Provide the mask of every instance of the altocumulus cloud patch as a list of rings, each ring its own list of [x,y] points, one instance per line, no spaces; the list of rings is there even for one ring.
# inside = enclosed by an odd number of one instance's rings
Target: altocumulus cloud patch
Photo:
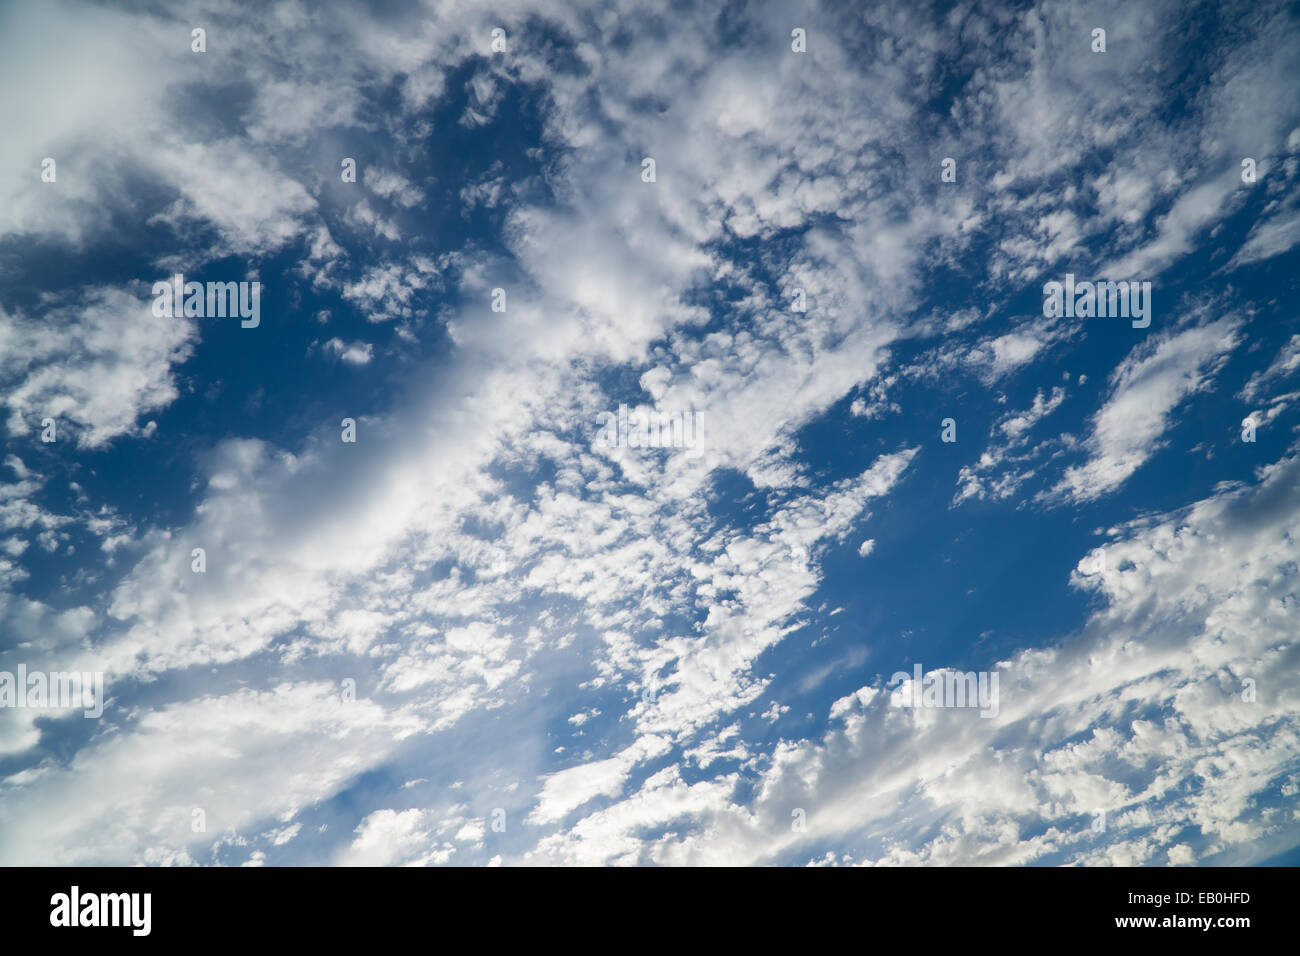
[[[66,1],[9,3],[0,14],[0,82],[7,94],[0,174],[0,861],[9,864],[391,865],[408,864],[1254,864],[1287,857],[1300,843],[1300,716],[1296,596],[1300,510],[1300,332],[1291,306],[1300,224],[1300,20],[1286,3],[1188,10],[1174,2],[957,6],[740,3],[719,11],[658,3],[220,5],[193,11]],[[122,896],[120,926],[146,924],[146,909]]]

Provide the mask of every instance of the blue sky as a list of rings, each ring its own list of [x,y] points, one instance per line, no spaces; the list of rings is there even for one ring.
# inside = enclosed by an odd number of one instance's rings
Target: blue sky
[[[1212,865],[1278,862],[1300,847],[1300,697],[1297,607],[1300,190],[1300,20],[1286,4],[841,4],[483,3],[107,5],[59,0],[0,9],[0,427],[0,671],[102,672],[105,711],[0,706],[0,862],[74,864]],[[1043,285],[1066,278],[1151,283],[1150,320],[1046,316]],[[155,314],[152,286],[178,273],[197,282],[261,282],[260,320]],[[998,677],[996,709],[900,706],[894,674],[914,669]],[[598,430],[621,404],[642,415],[699,415],[695,447],[608,447]]]

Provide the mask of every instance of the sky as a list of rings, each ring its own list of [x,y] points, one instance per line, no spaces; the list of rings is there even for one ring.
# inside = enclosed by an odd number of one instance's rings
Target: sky
[[[1300,13],[1287,3],[764,3],[574,2],[184,3],[7,0],[0,10],[0,864],[54,865],[1243,865],[1300,861],[1300,320]],[[175,274],[188,282],[257,284],[257,319],[159,305]],[[1049,309],[1051,285],[1103,281],[1145,289],[1145,317]],[[95,717],[82,704],[3,694],[18,672],[101,676]],[[626,426],[654,418],[691,426],[653,443]],[[992,693],[978,704],[938,692],[961,678]]]

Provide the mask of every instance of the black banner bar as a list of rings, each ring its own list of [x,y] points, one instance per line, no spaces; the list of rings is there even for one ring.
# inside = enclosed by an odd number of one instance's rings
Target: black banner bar
[[[554,942],[609,939],[604,933],[686,933],[688,938],[768,941],[774,921],[818,933],[837,923],[870,940],[930,939],[943,926],[972,941],[971,932],[1043,934],[1037,940],[1131,940],[1146,945],[1200,940],[1220,946],[1273,937],[1293,927],[1293,868],[1154,869],[647,869],[610,872],[440,869],[35,868],[9,870],[2,911],[7,941],[34,940],[83,944],[111,938],[127,945],[269,941],[312,943],[372,942],[393,933],[426,935],[441,925],[448,933],[471,922],[491,929],[495,945],[503,934]],[[688,930],[681,922],[689,912],[701,928]]]

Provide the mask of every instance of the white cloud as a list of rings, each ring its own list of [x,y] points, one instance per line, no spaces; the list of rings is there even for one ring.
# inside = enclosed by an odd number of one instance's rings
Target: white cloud
[[[1158,450],[1172,411],[1189,396],[1209,386],[1227,356],[1239,343],[1240,320],[1229,317],[1188,329],[1164,334],[1136,347],[1110,376],[1111,394],[1092,420],[1092,432],[1084,443],[1090,457],[1084,464],[1069,468],[1048,497],[1076,501],[1090,501],[1117,489]]]
[[[373,346],[369,343],[357,341],[351,342],[335,337],[326,341],[322,347],[328,352],[347,364],[356,365],[364,365],[370,363],[373,358]]]
[[[1281,348],[1278,354],[1265,369],[1254,372],[1238,394],[1243,401],[1257,401],[1267,388],[1283,381],[1300,370],[1300,334],[1292,336]]]
[[[213,843],[219,834],[241,830],[287,807],[308,805],[333,793],[340,785],[422,725],[413,715],[391,712],[362,699],[345,704],[337,686],[329,683],[282,684],[266,691],[243,690],[226,696],[206,696],[159,708],[137,708],[127,726],[104,730],[94,746],[82,750],[66,765],[50,758],[16,780],[2,782],[0,859],[11,861],[40,859],[48,864],[92,865],[123,859],[145,861],[146,847],[151,853],[190,851]],[[205,811],[207,831],[197,834],[191,827],[194,807]]]
[[[199,331],[192,319],[154,316],[151,302],[113,288],[92,287],[47,304],[41,311],[57,309],[65,320],[55,327],[41,317],[0,313],[0,399],[9,411],[6,426],[11,435],[22,436],[43,431],[42,420],[53,417],[58,441],[60,428],[81,447],[96,448],[136,430],[139,415],[165,407],[178,396],[174,367],[189,358]]]
[[[1300,821],[1274,809],[1278,787],[1296,779],[1295,751],[1300,738],[1300,689],[1276,678],[1296,655],[1296,639],[1281,598],[1293,584],[1291,540],[1300,527],[1300,458],[1292,456],[1264,470],[1256,486],[1225,491],[1172,515],[1157,516],[1125,528],[1107,545],[1107,570],[1075,581],[1104,595],[1105,605],[1059,647],[1021,651],[994,666],[1001,675],[1001,713],[987,721],[974,710],[891,708],[888,694],[870,685],[836,702],[829,713],[837,723],[822,739],[783,742],[766,761],[760,790],[751,802],[736,804],[732,779],[726,775],[685,787],[673,767],[662,770],[621,801],[596,811],[539,844],[548,861],[574,863],[649,862],[735,865],[810,862],[815,851],[832,841],[858,864],[953,865],[1064,862],[1138,865],[1209,860],[1247,864],[1300,842]],[[672,820],[675,834],[661,841],[639,842],[634,834]],[[1256,677],[1260,693],[1253,703],[1242,699],[1244,677]],[[1107,836],[1100,839],[1091,828],[1096,810],[1107,812]],[[808,829],[796,833],[789,824],[792,808],[804,809]]]
[[[1008,412],[996,422],[990,432],[991,443],[974,465],[963,466],[958,475],[959,488],[953,500],[954,507],[969,499],[1006,499],[1017,493],[1026,482],[1035,475],[1038,461],[1056,445],[1064,443],[1064,439],[1046,440],[1030,445],[1030,433],[1040,422],[1059,408],[1066,396],[1066,390],[1058,385],[1047,394],[1039,388],[1030,407],[1022,412]]]
[[[212,237],[174,254],[189,263],[235,253],[255,259],[303,242],[302,279],[408,336],[426,320],[445,323],[453,353],[421,364],[394,405],[362,418],[355,448],[324,429],[287,449],[232,434],[202,455],[193,516],[105,549],[133,562],[92,608],[64,616],[0,592],[7,625],[46,634],[32,656],[106,668],[126,707],[63,766],[41,762],[0,783],[0,857],[30,862],[54,840],[70,862],[185,861],[213,850],[188,831],[188,808],[207,800],[228,841],[252,862],[304,841],[293,815],[393,756],[395,739],[436,733],[435,744],[480,742],[487,722],[516,727],[528,756],[499,757],[526,784],[520,813],[538,831],[532,855],[485,849],[481,807],[364,807],[339,863],[436,863],[473,858],[609,862],[798,859],[808,846],[789,834],[790,801],[825,780],[810,837],[897,821],[895,843],[854,846],[857,860],[1027,860],[1074,846],[1063,818],[1103,799],[1159,821],[1106,853],[1144,859],[1166,844],[1206,852],[1096,761],[1102,743],[1136,766],[1169,748],[1171,781],[1195,778],[1194,735],[1156,723],[1118,729],[1112,716],[1128,703],[1159,699],[1195,729],[1224,730],[1195,688],[1215,650],[1195,631],[1197,654],[1172,700],[1154,675],[1173,655],[1124,648],[1142,623],[1122,571],[1103,579],[1116,636],[1087,634],[1068,650],[1017,654],[1018,684],[997,726],[885,711],[867,687],[832,705],[838,728],[823,740],[746,741],[734,727],[749,709],[785,730],[766,656],[805,623],[830,545],[860,539],[871,501],[894,493],[919,450],[889,450],[828,487],[818,487],[796,443],[800,430],[859,389],[887,409],[880,374],[906,334],[945,334],[935,349],[994,379],[1039,361],[1065,331],[1026,326],[969,343],[966,312],[945,326],[915,319],[937,265],[952,263],[978,238],[996,241],[990,276],[1024,278],[1101,240],[1114,254],[1156,269],[1229,206],[1213,168],[1166,176],[1173,134],[1135,124],[1165,97],[1161,62],[1144,62],[1149,12],[1115,16],[1112,82],[1099,82],[1101,63],[1064,51],[1077,14],[1055,3],[1007,16],[957,11],[953,31],[935,31],[925,12],[870,10],[843,30],[817,33],[816,69],[786,50],[786,12],[758,6],[757,49],[729,53],[711,12],[641,10],[645,31],[562,5],[545,22],[570,38],[579,69],[556,71],[548,50],[518,43],[511,57],[472,76],[465,128],[493,121],[510,84],[542,90],[542,182],[514,183],[492,166],[459,199],[505,212],[499,256],[471,247],[433,255],[405,225],[430,186],[395,159],[361,169],[365,200],[337,190],[343,133],[387,138],[391,157],[416,156],[435,132],[422,112],[496,24],[525,24],[530,6],[444,6],[384,16],[283,5],[253,26],[225,20],[215,38],[237,46],[252,100],[240,136],[217,124],[175,125],[171,104],[202,84],[209,61],[167,50],[174,23],[84,7],[103,42],[59,35],[78,55],[75,82],[100,88],[86,111],[59,111],[65,80],[52,74],[0,161],[13,186],[0,214],[0,236],[41,233],[82,242],[100,233],[126,172],[147,171],[166,198],[150,211],[153,227]],[[7,405],[19,424],[56,402],[89,448],[137,432],[139,417],[172,401],[192,334],[182,319],[123,329],[109,319],[126,294],[104,290],[57,344],[32,313],[0,323],[16,350],[0,349]],[[1210,383],[1240,328],[1230,318],[1158,337],[1123,361],[1085,445],[1089,461],[1065,473],[1057,498],[1085,502],[1118,487],[1154,452],[1181,401]],[[663,410],[701,408],[709,441],[694,455],[593,448],[593,417],[624,402]],[[1222,736],[1218,759],[1242,782],[1193,807],[1216,840],[1267,830],[1241,808],[1289,742]],[[995,424],[986,481],[1064,397],[1059,389]],[[736,525],[709,513],[711,481],[732,470],[766,497],[761,516]],[[1109,149],[1126,172],[1095,181],[1098,216],[1063,210],[1060,182]],[[974,73],[948,128],[929,133],[914,118],[943,88],[955,62]],[[37,481],[22,462],[0,513],[16,529],[58,532],[30,503]],[[921,174],[951,135],[961,162],[960,196]],[[278,680],[322,666],[359,677],[366,694],[344,705],[333,683]],[[1164,569],[1155,586],[1171,611],[1194,599],[1201,579]],[[28,153],[67,144],[58,189],[42,192]],[[1137,568],[1150,567],[1168,530],[1128,529]],[[437,747],[437,778],[478,764],[480,747]],[[1235,574],[1205,538],[1185,555],[1204,575]],[[40,738],[30,723],[0,723],[0,745],[23,754]],[[356,91],[391,85],[406,112],[369,112]],[[356,365],[375,361],[371,345],[333,337],[321,347]],[[549,707],[582,747],[551,741],[534,716]],[[1130,200],[1149,194],[1163,217],[1149,236]],[[377,261],[360,258],[374,235],[411,244]],[[966,59],[1002,46],[1029,42],[997,69]],[[761,772],[759,796],[738,796],[738,763]],[[1252,573],[1280,581],[1272,551],[1252,555]],[[953,824],[937,836],[926,831],[932,807],[951,808]],[[1272,101],[1257,119],[1261,130],[1278,130],[1286,106]],[[647,843],[645,833],[681,821],[700,825]],[[0,31],[11,53],[42,30]],[[1239,98],[1189,120],[1210,129]],[[659,181],[640,183],[639,158],[657,157]],[[508,288],[508,313],[488,311],[490,289]],[[191,548],[207,549],[208,572],[190,573]],[[160,62],[147,82],[121,64]],[[794,287],[807,290],[808,313],[789,309]],[[574,753],[559,769],[536,754]],[[1016,840],[1035,818],[1050,830]],[[1217,535],[1213,503],[1198,516]],[[1069,739],[1095,727],[1095,746]]]

